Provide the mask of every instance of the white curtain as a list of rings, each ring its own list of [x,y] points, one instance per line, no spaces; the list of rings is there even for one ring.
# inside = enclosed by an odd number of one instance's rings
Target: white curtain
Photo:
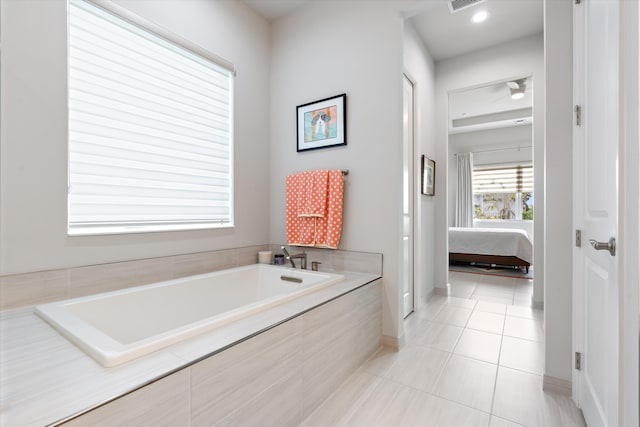
[[[455,227],[473,227],[473,181],[472,177],[473,167],[473,153],[457,153],[457,183],[456,204]]]

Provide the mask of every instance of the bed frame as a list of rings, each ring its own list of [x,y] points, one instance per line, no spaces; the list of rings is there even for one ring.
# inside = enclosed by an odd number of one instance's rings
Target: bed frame
[[[493,265],[499,265],[519,267],[525,268],[526,272],[529,272],[530,263],[514,256],[483,255],[481,254],[451,253],[449,253],[449,261],[452,262],[477,263]]]

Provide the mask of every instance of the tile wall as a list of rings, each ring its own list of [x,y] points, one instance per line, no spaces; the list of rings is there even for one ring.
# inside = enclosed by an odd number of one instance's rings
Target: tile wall
[[[351,271],[372,274],[377,274],[382,276],[382,254],[367,252],[361,252],[304,247],[299,247],[284,245],[291,254],[303,252],[307,253],[307,266],[310,270],[312,261],[320,262],[318,270],[321,271],[331,270],[336,271]],[[269,249],[275,254],[282,254],[281,245],[272,244]],[[297,266],[300,260],[295,260]],[[289,265],[287,261],[286,265]]]
[[[112,263],[13,275],[0,276],[0,311],[111,291],[163,281],[181,277],[252,264],[257,262],[257,251],[269,249],[267,244],[247,247],[221,250],[190,254]]]
[[[188,276],[257,263],[257,252],[263,250],[271,250],[275,253],[281,253],[280,245],[265,245],[254,246],[180,255],[46,271],[11,275],[0,276],[0,311],[122,289]],[[308,269],[313,261],[322,262],[318,270],[353,271],[382,275],[382,254],[310,248],[305,250],[309,255]],[[299,252],[296,247],[293,252]]]

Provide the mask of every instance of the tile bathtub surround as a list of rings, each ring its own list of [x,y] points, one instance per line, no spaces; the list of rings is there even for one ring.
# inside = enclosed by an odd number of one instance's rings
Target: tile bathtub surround
[[[69,272],[66,270],[55,270],[34,273],[0,276],[0,311],[24,306],[33,305],[61,300],[65,299],[69,297]]]
[[[39,272],[0,276],[0,311],[51,302],[99,293],[106,292],[199,274],[248,265],[257,263],[257,253],[262,250],[272,250],[276,253],[281,253],[280,245],[261,245],[163,257],[103,264]],[[311,269],[311,261],[321,261],[319,271],[350,271],[371,274],[382,275],[382,254],[310,248],[304,248],[309,255],[308,268]]]
[[[189,378],[188,371],[184,370],[160,380],[148,386],[143,393],[134,392],[120,399],[115,403],[103,406],[83,416],[64,424],[65,427],[108,427],[118,425],[155,426],[181,426],[188,425],[189,417],[189,402],[187,398],[189,387]],[[146,409],[151,405],[158,409],[152,412]]]
[[[335,390],[366,358],[380,347],[381,333],[381,286],[379,276],[346,272],[344,281],[229,324],[113,368],[103,368],[34,314],[32,307],[0,312],[0,426],[41,426],[59,422],[103,403],[110,402],[74,419],[74,425],[94,425],[96,419],[123,425],[190,425],[182,422],[185,381],[179,374],[187,370],[188,414],[191,422],[204,419],[211,408],[207,403],[240,387],[244,399],[241,407],[224,414],[225,423],[247,425],[262,420],[272,420],[274,425],[299,424],[304,410],[309,413]],[[218,379],[243,377],[251,385],[243,389],[242,384],[220,383],[226,392],[215,391],[204,379],[195,380],[190,371],[219,373]],[[304,347],[317,342],[329,343],[333,351],[317,359]],[[233,366],[234,361],[265,377],[243,376]],[[232,359],[215,363],[222,371],[208,369],[209,359],[222,356]],[[293,368],[299,359],[303,363],[315,363],[315,368],[300,371]],[[267,337],[267,348],[252,346],[264,333]],[[284,336],[267,335],[279,331],[283,325],[292,326]],[[334,304],[342,308],[337,312],[350,311],[347,315],[335,316]],[[151,401],[162,406],[146,413]],[[168,416],[161,422],[156,421],[169,411],[178,418]],[[302,347],[291,347],[289,340],[300,343],[302,337]],[[316,310],[322,310],[324,317],[315,317]],[[317,387],[310,386],[310,382],[318,380]],[[345,371],[342,366],[350,366],[351,371]],[[303,406],[303,395],[308,403]],[[192,393],[205,393],[203,397]],[[277,412],[278,407],[287,413]]]
[[[103,420],[99,416],[113,414],[115,424],[147,426],[166,425],[201,426],[218,425],[233,425],[298,426],[303,419],[303,414],[312,412],[338,388],[363,362],[381,347],[381,284],[379,280],[373,284],[364,287],[295,318],[135,392],[62,425],[80,426],[101,425],[92,423]],[[320,338],[331,343],[321,354],[307,349]],[[170,415],[179,423],[173,423],[158,416],[174,406],[176,412]],[[333,316],[337,312],[343,312],[345,307],[350,309],[338,319]],[[175,388],[168,388],[165,384],[175,384]],[[112,419],[107,419],[105,425],[111,425]]]
[[[228,249],[181,255],[87,266],[39,272],[0,276],[0,311],[51,302],[98,293],[111,291],[158,282],[191,275],[199,274],[257,263],[257,251],[268,249],[268,244],[247,247]]]
[[[334,271],[338,272],[347,271],[360,272],[370,274],[374,274],[382,276],[382,254],[376,253],[339,250],[284,245],[291,254],[304,251],[307,255],[307,267],[311,270],[311,261],[317,261],[322,263],[319,266],[319,271]],[[275,254],[282,254],[281,245],[272,244],[269,249]],[[297,265],[299,260],[295,260]]]
[[[119,290],[140,285],[165,281],[173,279],[172,264],[161,258],[151,259],[74,268],[69,270],[69,297],[73,298],[106,292]]]

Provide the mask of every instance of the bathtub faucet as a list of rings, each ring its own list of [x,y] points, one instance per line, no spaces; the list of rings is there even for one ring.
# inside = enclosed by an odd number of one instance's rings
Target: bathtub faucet
[[[281,250],[282,250],[285,256],[285,259],[289,261],[291,264],[292,269],[293,268],[297,268],[295,264],[294,259],[299,258],[301,261],[300,269],[306,269],[307,267],[307,255],[304,251],[301,253],[290,255],[285,246],[281,246]]]

